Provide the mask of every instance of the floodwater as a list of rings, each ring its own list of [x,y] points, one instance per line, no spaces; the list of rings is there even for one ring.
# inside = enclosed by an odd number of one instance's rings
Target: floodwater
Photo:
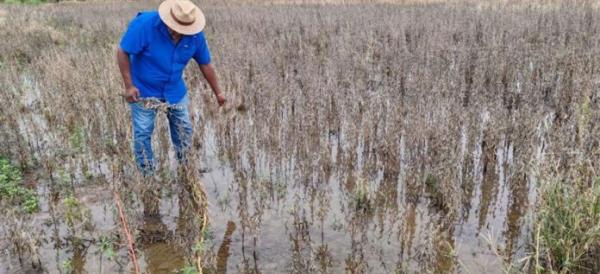
[[[454,131],[400,131],[396,142],[380,147],[382,132],[390,132],[397,127],[380,116],[378,121],[363,119],[355,125],[352,116],[331,111],[322,115],[334,121],[322,129],[306,121],[312,117],[296,114],[293,107],[281,110],[276,121],[261,121],[253,111],[234,111],[219,118],[228,120],[227,124],[216,125],[205,107],[191,109],[193,118],[208,117],[199,129],[202,161],[199,165],[208,171],[200,178],[209,200],[209,224],[204,249],[207,273],[502,273],[510,263],[526,257],[532,229],[532,212],[536,202],[535,164],[544,160],[547,132],[555,118],[552,113],[526,123],[510,126],[514,121],[504,121],[485,109],[463,118]],[[33,173],[25,181],[36,182],[42,206],[32,219],[34,231],[21,230],[37,247],[38,258],[11,257],[8,231],[0,231],[0,273],[133,273],[110,185],[102,180],[73,188],[82,211],[70,212],[63,204],[48,201],[50,191],[44,175]],[[134,220],[128,220],[135,239],[139,262],[144,273],[175,273],[190,265],[199,226],[188,195],[177,179],[161,183],[160,215],[152,217],[144,216],[143,207],[131,194],[122,197]],[[20,125],[25,132],[32,123],[44,129],[43,119],[33,115],[27,124]],[[452,128],[440,122],[446,118],[427,122],[431,128]],[[69,226],[68,215],[80,220]],[[102,174],[108,167],[100,165],[96,172]],[[166,134],[164,122],[156,131]],[[165,146],[154,146],[158,150],[165,150]],[[267,138],[258,137],[267,132]]]
[[[365,153],[365,140],[358,140],[354,148],[344,139],[343,130],[319,137],[326,150],[315,157],[306,157],[300,149],[286,157],[258,149],[255,144],[241,150],[234,160],[223,157],[215,128],[208,122],[204,129],[204,165],[209,171],[203,175],[202,182],[208,195],[210,225],[206,255],[212,263],[205,271],[215,273],[396,273],[404,272],[458,273],[501,273],[508,263],[526,256],[524,247],[531,233],[531,209],[535,204],[535,181],[514,171],[515,147],[510,135],[488,136],[490,114],[485,111],[480,114],[477,126],[463,126],[457,139],[458,162],[448,163],[460,171],[457,176],[465,182],[458,189],[463,194],[457,212],[440,207],[435,188],[442,183],[434,183],[431,187],[415,188],[410,182],[406,139],[401,138],[398,147],[400,159],[394,172],[384,160]],[[1,273],[45,272],[55,273],[129,273],[133,271],[119,224],[112,194],[105,185],[98,183],[78,189],[76,195],[90,213],[89,230],[78,227],[70,228],[43,199],[41,212],[35,215],[36,231],[28,232],[39,235],[39,259],[43,267],[20,263],[18,259],[4,254],[0,257]],[[141,267],[145,273],[171,273],[179,271],[189,264],[190,247],[196,225],[191,221],[193,213],[185,210],[185,195],[178,183],[163,184],[159,218],[144,218],[132,224]],[[544,148],[544,132],[550,117],[539,123],[535,152],[536,157],[542,157]],[[339,155],[352,148],[358,156],[350,163]],[[78,228],[85,238],[76,245],[70,235]],[[362,187],[369,202],[361,205],[357,193]],[[102,247],[101,238],[113,239],[109,245],[115,254]],[[48,197],[44,184],[38,184],[39,197]],[[372,174],[372,180],[366,179],[365,170]]]

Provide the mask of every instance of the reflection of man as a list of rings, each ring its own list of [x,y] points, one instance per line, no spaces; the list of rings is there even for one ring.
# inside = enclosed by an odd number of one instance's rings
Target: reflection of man
[[[216,269],[216,273],[227,273],[227,265],[230,254],[229,251],[232,235],[235,230],[236,226],[234,222],[228,220],[227,226],[222,243],[218,250],[217,255]]]
[[[171,137],[178,160],[183,160],[191,143],[192,128],[188,110],[188,98],[181,72],[192,57],[199,65],[201,71],[211,87],[221,107],[226,101],[221,94],[214,69],[210,64],[211,58],[208,46],[202,31],[205,25],[205,18],[201,10],[188,0],[165,0],[156,11],[139,13],[130,23],[127,30],[123,36],[117,54],[117,59],[125,87],[125,97],[131,109],[134,137],[134,153],[138,167],[146,176],[154,172],[154,161],[151,141],[157,109],[149,108],[142,104],[141,99],[157,101],[168,104],[167,113]]]

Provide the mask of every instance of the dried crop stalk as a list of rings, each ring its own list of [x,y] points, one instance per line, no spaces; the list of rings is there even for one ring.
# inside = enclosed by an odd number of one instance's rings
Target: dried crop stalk
[[[201,218],[198,229],[199,233],[198,245],[201,246],[204,244],[204,232],[208,225],[208,202],[206,193],[201,182],[196,178],[199,178],[198,174],[194,174],[191,170],[194,168],[186,168],[182,173],[182,180],[185,185],[183,186],[191,192],[193,208],[197,215],[197,217]],[[202,250],[195,250],[194,253],[196,266],[199,274],[203,274]]]

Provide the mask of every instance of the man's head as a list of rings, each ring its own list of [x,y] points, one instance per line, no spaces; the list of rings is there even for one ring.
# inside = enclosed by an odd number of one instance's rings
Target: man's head
[[[202,31],[205,25],[205,17],[201,10],[190,1],[188,0],[167,0],[160,4],[158,10],[161,20],[169,27],[169,29],[183,35],[191,35],[196,34]]]

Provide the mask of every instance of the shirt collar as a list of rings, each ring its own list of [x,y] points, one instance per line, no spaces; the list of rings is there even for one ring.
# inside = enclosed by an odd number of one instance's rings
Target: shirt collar
[[[154,26],[157,27],[161,25],[161,24],[164,25],[164,23],[163,23],[161,18],[160,20],[160,16],[157,16],[155,23],[154,21]]]

